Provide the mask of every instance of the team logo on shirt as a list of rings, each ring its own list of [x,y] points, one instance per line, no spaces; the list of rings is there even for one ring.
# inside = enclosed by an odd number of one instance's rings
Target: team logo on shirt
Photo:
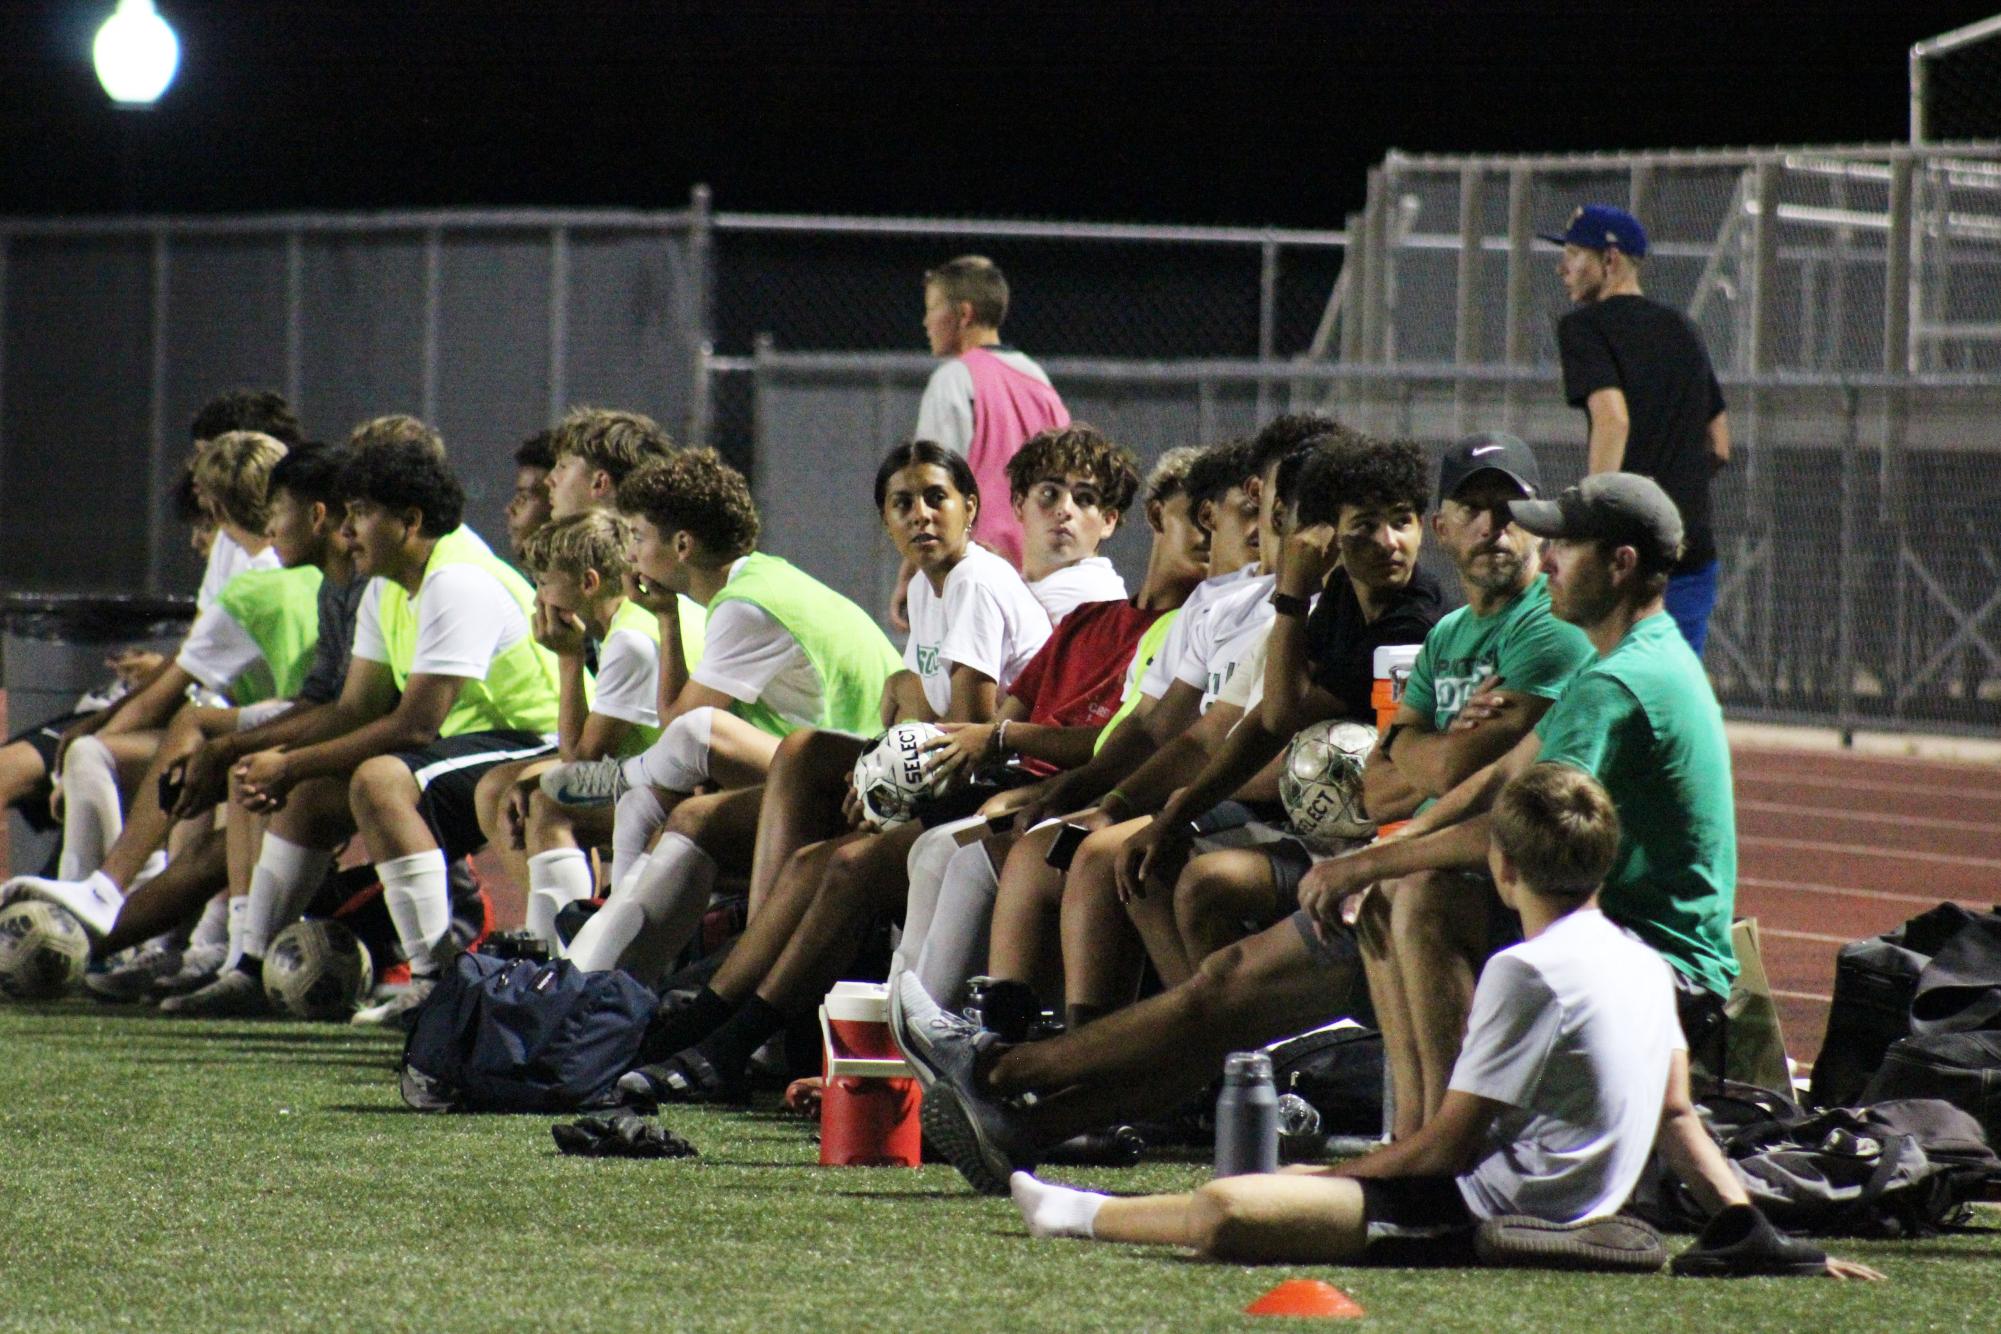
[[[940,670],[940,652],[937,646],[918,645],[916,650],[917,670],[921,676],[936,676]]]
[[[1496,664],[1488,659],[1460,659],[1449,664],[1434,679],[1435,719],[1444,723],[1456,718],[1477,687],[1494,675]]]

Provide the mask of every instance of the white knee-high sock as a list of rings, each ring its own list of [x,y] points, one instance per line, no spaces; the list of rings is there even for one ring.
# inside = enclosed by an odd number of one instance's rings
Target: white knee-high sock
[[[630,788],[616,801],[612,844],[612,861],[609,871],[610,884],[614,888],[625,881],[634,863],[645,855],[654,835],[667,820],[667,811],[653,788],[644,784]]]
[[[714,710],[708,706],[691,710],[673,720],[654,744],[625,763],[624,774],[635,787],[646,784],[677,792],[690,792],[709,778],[709,760],[713,729]]]
[[[446,859],[442,850],[434,849],[378,862],[374,865],[383,886],[385,902],[414,977],[434,976],[438,967],[432,951],[449,931],[451,921]]]
[[[297,845],[268,829],[262,840],[246,901],[239,954],[262,960],[274,935],[301,916],[333,860],[331,851]]]
[[[80,882],[97,869],[122,830],[122,804],[117,782],[117,762],[107,747],[93,736],[74,741],[65,754],[62,777],[64,800],[64,838],[59,860],[58,879]]]
[[[921,954],[947,866],[958,849],[957,834],[984,822],[979,816],[972,816],[927,830],[911,846],[906,861],[909,890],[904,919],[895,953],[897,966],[910,968]]]
[[[572,942],[568,957],[582,970],[595,971],[618,967],[628,954],[643,944],[649,961],[656,963],[677,953],[697,926],[708,904],[718,867],[711,857],[683,834],[669,833],[661,837],[642,871],[620,887]]]
[[[580,849],[562,848],[537,854],[528,859],[529,885],[525,925],[549,947],[552,957],[562,957],[563,949],[556,927],[556,916],[565,905],[591,897],[592,880],[588,858]]]
[[[227,943],[229,934],[229,906],[231,901],[225,893],[217,893],[208,901],[199,920],[190,937],[190,945],[197,947]]]
[[[944,1009],[957,1010],[966,981],[981,966],[987,955],[991,918],[1000,885],[986,847],[978,844],[957,848],[947,866],[921,951],[912,965],[923,987]]]
[[[226,953],[223,967],[225,971],[235,968],[245,952],[243,945],[249,919],[250,900],[248,895],[232,896],[227,899],[226,920]]]

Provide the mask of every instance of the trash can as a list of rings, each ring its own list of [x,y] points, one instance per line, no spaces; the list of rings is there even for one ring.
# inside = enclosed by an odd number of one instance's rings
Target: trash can
[[[104,660],[127,648],[171,653],[177,647],[195,613],[193,598],[139,595],[12,593],[0,596],[0,737],[10,736],[44,720],[73,712],[80,696],[103,685],[113,677]],[[35,832],[15,811],[0,828],[0,863],[12,874],[38,872],[60,840],[57,834]]]

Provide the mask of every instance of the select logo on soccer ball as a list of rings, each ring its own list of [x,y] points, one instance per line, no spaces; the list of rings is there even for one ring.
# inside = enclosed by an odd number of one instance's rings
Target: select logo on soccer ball
[[[1373,836],[1375,824],[1366,814],[1362,791],[1362,775],[1367,756],[1378,741],[1374,726],[1342,720],[1325,720],[1303,729],[1293,737],[1279,782],[1280,796],[1293,831],[1308,843],[1331,851],[1333,844]]]
[[[932,739],[945,734],[930,723],[908,722],[896,724],[873,740],[857,759],[854,771],[854,787],[867,825],[880,831],[901,825],[911,819],[914,801],[931,792],[930,762],[923,746]]]

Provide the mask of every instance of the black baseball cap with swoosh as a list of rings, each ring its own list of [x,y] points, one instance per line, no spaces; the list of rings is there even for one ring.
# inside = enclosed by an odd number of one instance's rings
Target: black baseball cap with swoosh
[[[1520,488],[1524,498],[1533,499],[1541,493],[1541,481],[1537,460],[1531,447],[1517,436],[1503,432],[1487,432],[1466,437],[1447,449],[1440,461],[1437,497],[1440,504],[1449,499],[1472,477],[1490,471],[1501,473]]]

